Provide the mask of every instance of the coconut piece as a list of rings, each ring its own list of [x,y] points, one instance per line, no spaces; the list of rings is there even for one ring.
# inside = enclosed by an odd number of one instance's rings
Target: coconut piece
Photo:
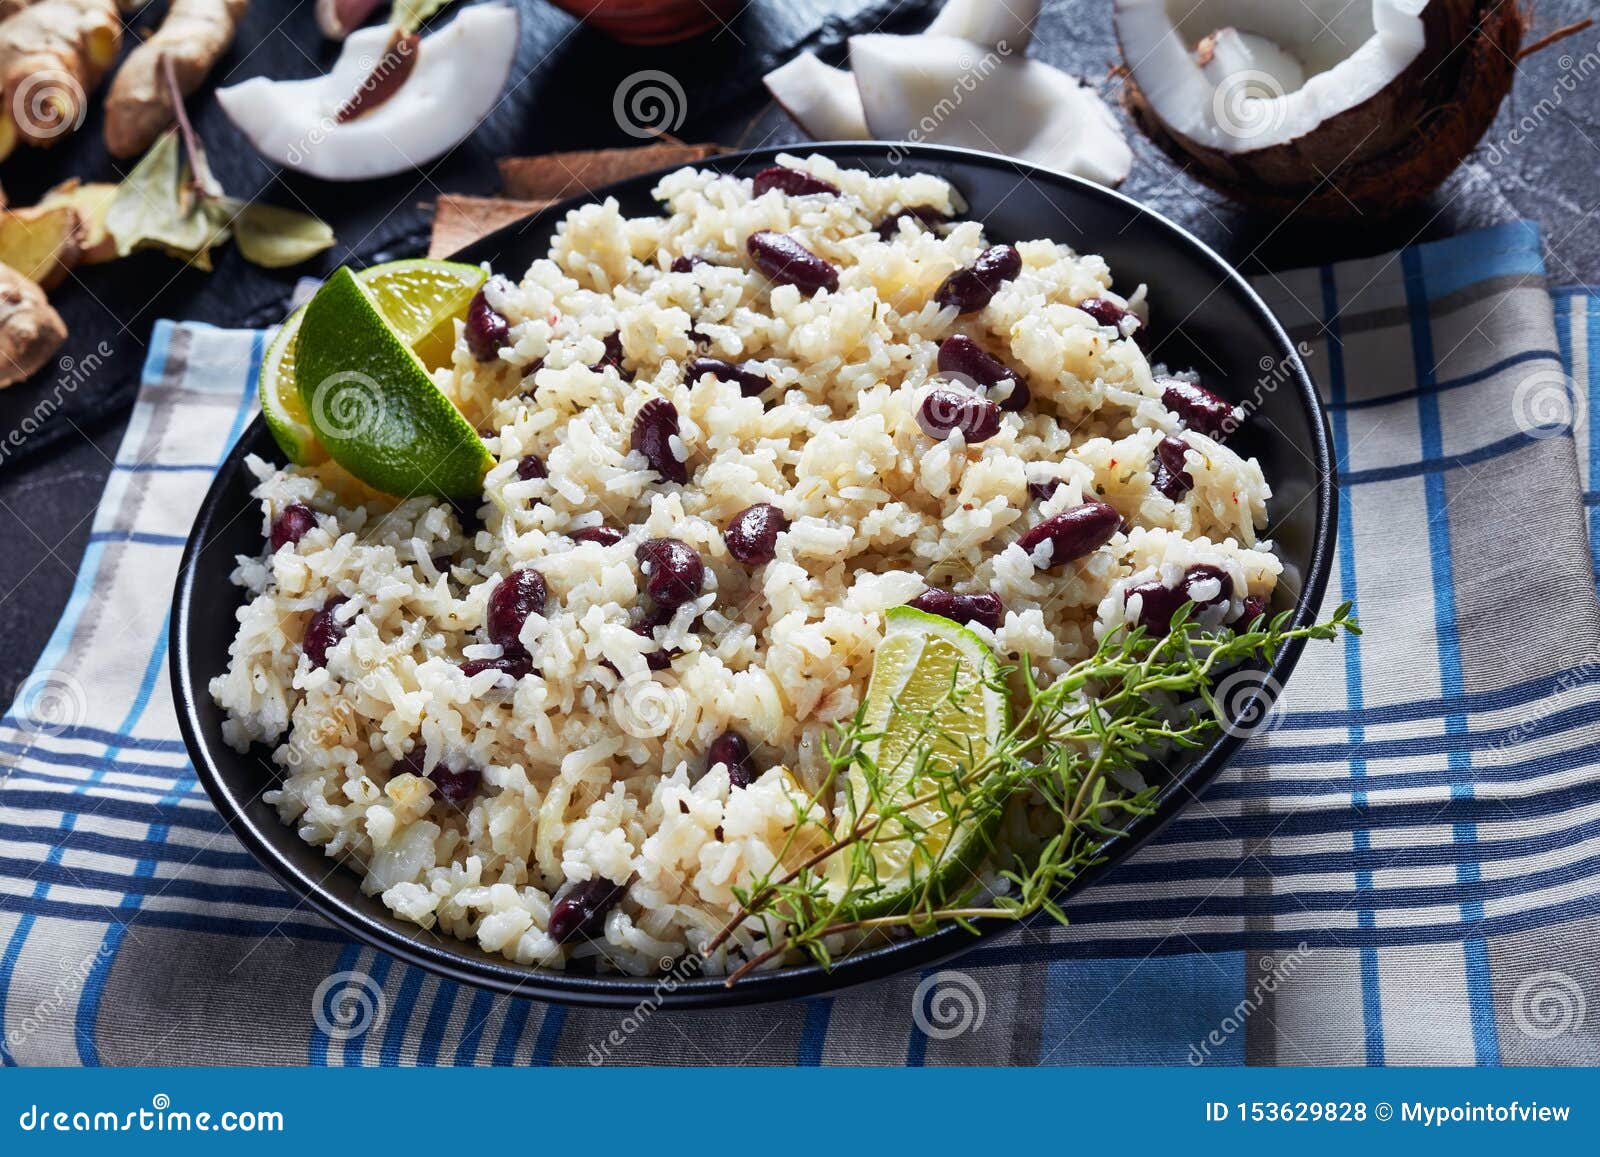
[[[520,220],[552,203],[548,201],[537,201],[443,193],[437,200],[427,257],[432,258],[449,257],[474,242],[504,226]]]
[[[804,52],[765,76],[764,83],[774,100],[795,123],[814,140],[863,140],[871,138],[854,77],[847,71],[827,65],[810,52]]]
[[[1031,40],[1033,26],[1040,14],[1041,0],[948,0],[925,31],[928,35],[957,37],[1008,53],[1023,54]]]
[[[1495,0],[1315,0],[1281,6],[1256,0],[1209,0],[1192,6],[1170,0],[1116,0],[1114,16],[1127,67],[1123,101],[1143,132],[1200,180],[1245,203],[1322,218],[1395,213],[1424,200],[1459,164],[1488,127],[1510,85],[1528,18],[1518,4]]]
[[[1113,113],[1090,86],[1039,61],[986,52],[970,41],[952,37],[869,34],[850,38],[850,57],[869,127],[875,138],[955,145],[1003,154],[1114,186],[1126,179],[1133,157]]]
[[[498,161],[504,196],[525,200],[556,201],[644,173],[690,164],[725,151],[721,146],[672,142],[631,147],[561,152],[532,157],[507,157]]]
[[[324,76],[298,81],[277,81],[259,77],[217,91],[218,103],[261,155],[281,165],[330,180],[359,180],[390,175],[431,162],[467,137],[494,106],[510,74],[518,40],[518,15],[514,8],[498,3],[468,7],[443,29],[422,39],[415,52],[416,62],[404,84],[375,109],[341,123],[335,119],[351,97],[369,80],[373,65],[388,49],[392,32],[385,26],[366,27],[349,35],[332,70]]]

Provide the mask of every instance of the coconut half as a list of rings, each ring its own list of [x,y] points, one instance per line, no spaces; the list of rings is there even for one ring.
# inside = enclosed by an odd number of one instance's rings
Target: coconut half
[[[1112,111],[1089,85],[1045,64],[954,37],[869,34],[850,38],[850,59],[868,125],[874,138],[954,145],[1007,155],[1113,186],[1128,177],[1133,157]]]
[[[954,36],[985,46],[1020,54],[1024,52],[1031,40],[1033,26],[1040,13],[1042,0],[947,0],[924,33],[935,36]]]
[[[764,77],[764,83],[774,100],[801,129],[816,140],[864,140],[870,137],[855,80],[847,71],[825,64],[812,53],[804,52]]]
[[[1114,18],[1125,61],[1125,104],[1143,131],[1196,176],[1240,201],[1324,217],[1393,213],[1424,199],[1456,168],[1488,127],[1509,87],[1528,18],[1512,0],[1115,0]]]
[[[340,111],[363,86],[390,45],[391,29],[381,25],[359,29],[345,38],[340,55],[329,74],[304,80],[280,81],[259,77],[217,91],[217,99],[227,116],[264,157],[281,165],[331,181],[361,180],[395,174],[433,161],[471,134],[496,103],[509,77],[518,42],[519,20],[516,10],[502,3],[465,8],[448,26],[422,39],[415,51],[415,64],[402,85],[373,110],[340,122]]]

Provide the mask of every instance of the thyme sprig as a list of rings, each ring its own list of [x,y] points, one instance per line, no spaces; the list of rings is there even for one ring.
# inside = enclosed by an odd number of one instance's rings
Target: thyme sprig
[[[1360,630],[1346,602],[1324,623],[1291,628],[1287,613],[1240,630],[1203,630],[1183,608],[1164,637],[1131,626],[1107,633],[1094,654],[1044,683],[1031,662],[993,671],[982,685],[1016,702],[1016,720],[995,740],[974,744],[982,726],[954,728],[939,719],[982,717],[983,693],[954,681],[942,701],[919,710],[893,703],[891,724],[915,727],[907,754],[896,766],[878,767],[871,759],[878,733],[866,727],[866,703],[826,746],[829,770],[817,792],[794,804],[794,822],[773,868],[734,892],[741,906],[701,951],[708,957],[738,934],[746,949],[767,942],[727,978],[730,985],[773,959],[796,950],[828,968],[842,933],[922,934],[953,923],[975,933],[979,920],[1020,921],[1041,912],[1064,924],[1067,918],[1056,900],[1063,886],[1104,859],[1106,843],[1154,808],[1159,786],[1142,787],[1142,773],[1174,751],[1200,747],[1246,707],[1264,715],[1275,691],[1262,668],[1290,640],[1331,638]],[[905,878],[879,880],[880,854],[898,851]],[[1244,702],[1218,702],[1222,682],[1245,689]]]

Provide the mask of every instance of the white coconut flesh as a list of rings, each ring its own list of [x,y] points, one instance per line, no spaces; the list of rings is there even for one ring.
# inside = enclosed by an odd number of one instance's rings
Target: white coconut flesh
[[[1033,26],[1040,13],[1041,0],[947,0],[925,32],[929,35],[958,37],[984,46],[1022,54],[1031,40]]]
[[[905,37],[871,33],[850,38],[850,59],[868,125],[875,138],[961,146],[1006,155],[1110,185],[1121,183],[1131,169],[1132,155],[1113,113],[1094,90],[1073,77],[1036,60],[997,52],[961,38],[924,35]]]
[[[1127,64],[1149,107],[1168,128],[1206,149],[1235,154],[1271,148],[1304,137],[1325,122],[1370,100],[1395,82],[1420,55],[1426,43],[1424,15],[1430,0],[1116,0],[1115,19]]]
[[[810,52],[804,52],[764,77],[764,82],[771,96],[806,133],[817,140],[864,140],[870,137],[854,78],[844,70],[827,65]]]
[[[335,123],[336,112],[362,87],[387,49],[392,30],[385,26],[364,27],[348,36],[331,71],[323,76],[289,82],[257,77],[216,92],[225,113],[263,156],[281,165],[330,180],[361,180],[390,175],[431,162],[467,137],[493,108],[509,77],[518,41],[519,20],[515,8],[497,3],[465,8],[449,25],[421,40],[413,69],[395,93],[377,107],[345,123]]]

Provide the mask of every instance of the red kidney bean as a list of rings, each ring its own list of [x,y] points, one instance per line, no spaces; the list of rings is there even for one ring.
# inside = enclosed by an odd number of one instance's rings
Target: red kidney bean
[[[624,532],[610,526],[598,525],[575,530],[570,533],[570,537],[577,541],[584,542],[595,542],[605,546],[611,546],[621,541],[625,536]]]
[[[1171,620],[1185,603],[1194,602],[1196,611],[1228,602],[1232,594],[1232,579],[1220,568],[1207,564],[1197,564],[1186,571],[1178,588],[1172,588],[1153,580],[1129,588],[1125,593],[1125,605],[1136,595],[1142,596],[1142,606],[1138,622],[1153,634],[1165,635],[1171,628]],[[1206,580],[1215,580],[1219,585],[1219,591],[1203,600],[1196,597],[1195,585]]]
[[[313,614],[307,624],[303,637],[303,651],[314,668],[322,669],[326,666],[328,652],[345,636],[347,627],[335,619],[335,610],[348,600],[342,596],[335,596],[327,601],[322,608]]]
[[[518,479],[523,481],[548,478],[547,469],[541,458],[530,454],[519,459],[516,471]]]
[[[275,552],[286,544],[297,544],[303,536],[316,526],[316,516],[314,511],[303,503],[295,503],[287,504],[272,522],[269,533],[270,549]]]
[[[747,240],[747,250],[753,262],[762,273],[774,282],[795,286],[804,291],[813,293],[820,289],[836,291],[839,285],[838,271],[829,263],[786,234],[763,230],[751,234]]]
[[[672,619],[672,608],[653,607],[630,625],[633,632],[651,642],[655,642],[654,633],[655,627],[663,625]],[[676,652],[657,645],[656,649],[643,655],[650,670],[659,671],[668,668]]]
[[[603,339],[604,353],[600,361],[588,367],[595,372],[601,372],[608,366],[615,369],[625,380],[631,380],[631,376],[623,367],[623,350],[619,332],[612,332]]]
[[[558,943],[565,944],[580,935],[591,938],[602,934],[606,915],[625,894],[625,885],[615,883],[604,877],[596,877],[586,881],[567,883],[554,898],[548,924],[548,933]]]
[[[704,564],[698,552],[680,540],[669,538],[657,538],[641,543],[635,553],[645,571],[647,593],[660,608],[675,608],[697,597],[701,592],[704,580]]]
[[[1051,498],[1060,488],[1066,484],[1063,479],[1055,478],[1040,482],[1029,482],[1028,487],[1030,495],[1037,500],[1043,502]]]
[[[1153,635],[1166,635],[1170,630],[1172,618],[1186,600],[1182,593],[1153,580],[1129,588],[1125,593],[1124,600],[1126,605],[1136,595],[1141,596],[1142,600],[1138,623]]]
[[[919,426],[931,438],[944,441],[957,429],[961,430],[967,444],[978,444],[994,436],[1000,429],[1000,408],[996,403],[970,391],[947,386],[935,386],[926,392],[916,414]]]
[[[1052,544],[1052,553],[1045,569],[1049,569],[1090,554],[1109,541],[1121,527],[1121,517],[1115,509],[1105,502],[1089,501],[1047,518],[1024,533],[1018,541],[1023,550],[1032,555],[1037,547],[1046,542]]]
[[[1266,600],[1259,596],[1250,595],[1243,598],[1241,613],[1237,621],[1238,625],[1248,628],[1267,613],[1267,605]]]
[[[1003,623],[1005,608],[999,597],[991,593],[958,594],[929,587],[909,604],[913,608],[963,624],[977,622],[992,630],[998,630]]]
[[[713,741],[708,750],[708,769],[720,763],[727,767],[731,786],[735,788],[747,788],[758,776],[751,760],[751,750],[747,740],[736,731],[729,730],[724,732]]]
[[[1021,271],[1022,263],[1019,252],[1011,245],[997,245],[984,250],[970,266],[956,271],[948,276],[934,294],[934,301],[942,307],[954,307],[960,315],[975,312],[987,306],[1002,284],[1016,277]]]
[[[533,614],[542,613],[547,601],[547,586],[541,573],[529,566],[511,572],[490,594],[486,615],[487,634],[491,642],[498,644],[506,651],[521,651],[520,633],[528,617]]]
[[[937,364],[940,373],[963,376],[985,389],[986,394],[1001,393],[1002,397],[995,399],[1003,412],[1015,412],[1024,409],[1032,398],[1030,392],[1016,371],[986,351],[970,337],[957,334],[944,340],[938,349]]]
[[[1076,308],[1090,315],[1099,325],[1116,329],[1121,337],[1121,323],[1125,318],[1134,317],[1137,324],[1133,335],[1136,339],[1142,334],[1143,324],[1126,308],[1108,299],[1096,297],[1078,303]]]
[[[638,411],[631,431],[631,448],[643,454],[651,466],[662,479],[682,484],[688,480],[687,464],[675,457],[670,441],[679,434],[679,415],[674,405],[668,399],[656,397],[647,401]]]
[[[1165,436],[1157,445],[1153,465],[1154,483],[1157,489],[1171,500],[1178,501],[1194,487],[1194,480],[1191,474],[1185,470],[1185,456],[1189,445],[1181,439]]]
[[[776,165],[763,169],[753,177],[753,193],[757,198],[774,189],[792,196],[819,194],[838,195],[840,190],[831,183],[801,170]]]
[[[743,397],[757,397],[772,386],[770,379],[758,373],[746,370],[721,359],[706,357],[698,357],[688,362],[685,368],[685,381],[692,384],[708,374],[719,380],[737,384]]]
[[[462,803],[477,793],[482,783],[482,772],[479,768],[468,766],[454,769],[441,762],[428,773],[428,777],[433,783],[433,794],[450,803]]]
[[[748,507],[734,516],[724,532],[725,545],[733,558],[748,566],[758,566],[771,562],[775,555],[775,545],[778,534],[789,527],[789,522],[780,509],[773,504],[759,503]]]
[[[1239,422],[1232,405],[1208,389],[1187,380],[1174,378],[1163,378],[1157,380],[1163,387],[1162,400],[1167,409],[1178,415],[1190,427],[1222,442],[1233,433]]]
[[[492,283],[500,293],[510,292],[511,285],[504,276],[494,275],[471,299],[464,328],[464,336],[470,352],[480,363],[498,360],[500,350],[510,344],[510,328],[508,319],[489,304],[485,291]]]
[[[532,657],[520,646],[513,650],[507,649],[500,658],[465,660],[459,666],[465,676],[471,677],[488,670],[495,670],[509,675],[515,679],[521,679],[532,672]]]
[[[676,273],[691,272],[697,265],[710,264],[705,259],[697,255],[681,255],[673,259],[669,271]]]
[[[903,220],[910,219],[920,223],[931,231],[937,226],[949,222],[953,218],[929,205],[906,207],[883,218],[875,228],[876,235],[885,240],[891,240],[898,234]]]
[[[1232,578],[1220,568],[1209,564],[1197,564],[1186,570],[1183,582],[1183,592],[1186,599],[1195,602],[1197,609],[1224,604],[1231,600],[1233,589]],[[1219,585],[1219,590],[1215,595],[1201,600],[1196,594],[1196,586],[1208,580],[1215,580]]]

